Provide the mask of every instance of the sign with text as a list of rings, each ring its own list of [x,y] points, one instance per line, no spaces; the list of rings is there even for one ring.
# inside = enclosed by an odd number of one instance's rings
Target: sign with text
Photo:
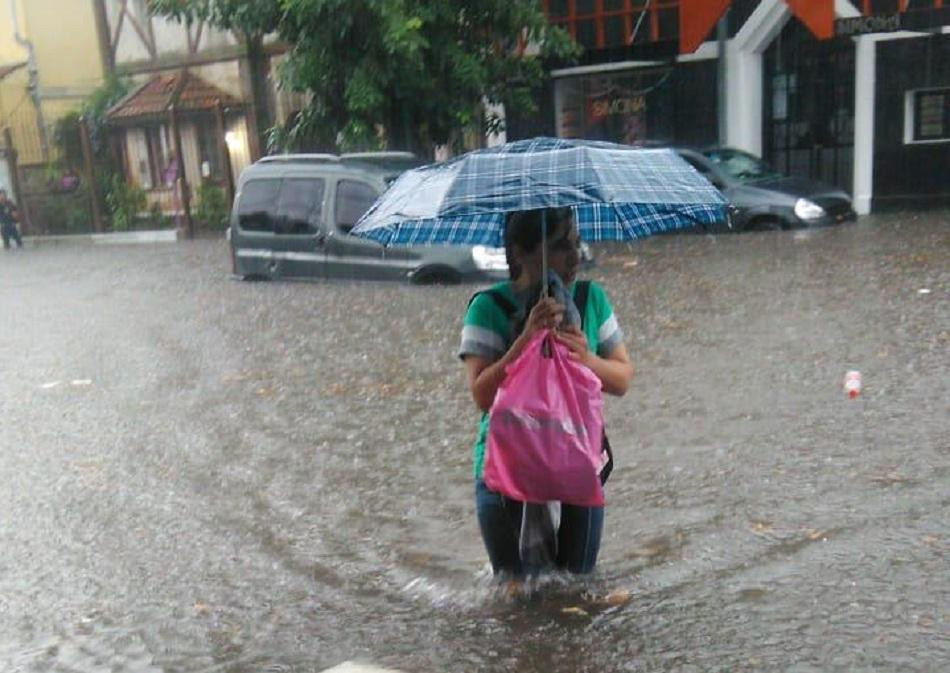
[[[840,37],[848,37],[858,35],[874,33],[893,32],[901,30],[901,16],[898,12],[890,15],[877,15],[835,19],[835,36]]]
[[[626,115],[640,113],[646,111],[646,97],[642,96],[628,96],[612,98],[602,97],[589,99],[587,113],[588,121],[596,123],[611,115]]]

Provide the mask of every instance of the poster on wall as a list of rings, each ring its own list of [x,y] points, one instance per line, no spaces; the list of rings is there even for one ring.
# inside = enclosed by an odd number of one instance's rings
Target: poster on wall
[[[669,136],[672,129],[666,128],[673,120],[664,120],[662,111],[672,95],[671,87],[663,87],[672,70],[664,68],[605,74],[557,80],[555,86],[556,124],[559,137],[592,139],[627,144],[637,144]]]
[[[603,92],[589,93],[586,99],[585,115],[589,137],[627,144],[634,144],[648,140],[646,112],[647,106],[646,95],[630,95],[621,90],[609,89]]]

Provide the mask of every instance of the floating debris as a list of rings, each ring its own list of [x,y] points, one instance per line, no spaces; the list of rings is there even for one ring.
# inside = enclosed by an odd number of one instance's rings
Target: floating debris
[[[870,479],[871,482],[883,485],[892,485],[905,483],[907,479],[895,471],[890,471],[879,475],[872,476]]]
[[[764,520],[752,520],[750,523],[750,530],[757,535],[766,535],[772,533],[773,526],[771,522]]]
[[[624,589],[619,589],[611,592],[602,599],[602,603],[612,607],[623,605],[630,601],[632,597],[631,591]]]

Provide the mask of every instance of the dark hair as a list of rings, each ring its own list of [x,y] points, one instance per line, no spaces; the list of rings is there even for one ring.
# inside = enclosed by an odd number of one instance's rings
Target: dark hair
[[[543,212],[546,231],[545,235],[549,238],[560,230],[566,222],[569,226],[572,222],[572,211],[570,207],[551,208],[512,212],[507,217],[504,241],[505,245],[506,260],[509,268],[509,276],[511,280],[515,280],[521,275],[521,266],[514,260],[513,246],[517,245],[522,252],[531,253],[541,244],[542,237],[541,228]]]

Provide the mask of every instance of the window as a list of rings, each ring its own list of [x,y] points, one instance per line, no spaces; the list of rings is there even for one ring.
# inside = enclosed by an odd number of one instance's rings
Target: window
[[[203,177],[207,177],[214,180],[220,180],[224,178],[217,141],[217,128],[214,120],[202,119],[195,122],[195,130],[197,143],[199,168]],[[205,165],[207,165],[208,174],[205,175]]]
[[[238,208],[238,222],[241,229],[249,231],[274,233],[284,235],[311,235],[317,232],[321,219],[325,185],[325,180],[316,178],[286,178],[282,180],[274,179],[264,179],[248,181],[242,188]]]
[[[138,178],[141,187],[146,190],[169,188],[177,177],[177,163],[172,161],[172,154],[169,147],[167,129],[162,125],[152,125],[130,132],[130,160],[135,162],[137,168]]]
[[[679,156],[693,167],[698,172],[718,189],[723,189],[725,186],[720,178],[714,172],[710,166],[704,161],[695,157],[685,154],[679,154]]]
[[[940,89],[919,90],[912,92],[912,132],[911,141],[916,142],[922,142],[945,141],[950,140],[950,88]]]
[[[337,183],[336,194],[336,226],[345,232],[349,232],[362,215],[369,209],[379,196],[376,190],[364,183],[348,180],[342,180]]]
[[[241,191],[238,209],[238,222],[241,229],[249,231],[262,232],[274,232],[274,225],[272,216],[274,212],[280,187],[280,180],[253,180],[245,183]]]
[[[679,0],[542,0],[541,5],[551,23],[566,30],[578,43],[589,49],[598,49],[653,42],[675,40],[678,35]]]
[[[321,220],[325,186],[325,180],[317,178],[287,178],[282,180],[277,206],[274,227],[275,233],[286,235],[311,235],[317,232]]]

